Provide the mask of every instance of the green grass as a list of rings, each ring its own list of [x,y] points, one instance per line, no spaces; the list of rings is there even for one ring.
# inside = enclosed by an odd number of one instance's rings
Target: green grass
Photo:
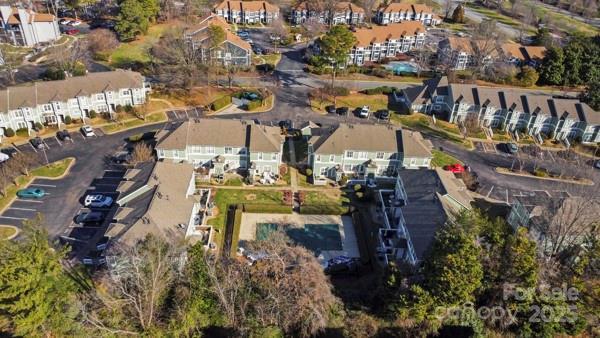
[[[16,228],[7,226],[0,225],[0,240],[2,240],[7,239],[16,234],[17,231]]]
[[[536,16],[549,18],[551,22],[566,32],[570,33],[577,32],[583,33],[587,35],[594,35],[599,33],[599,30],[593,26],[583,22],[577,20],[572,18],[567,15],[546,9],[541,6],[536,6],[535,10]]]
[[[127,129],[136,127],[147,124],[162,122],[167,120],[166,113],[162,112],[147,115],[145,121],[141,119],[137,118],[126,121],[122,123],[113,123],[102,127],[105,133],[109,134],[113,133]]]
[[[232,204],[247,203],[253,203],[274,204],[283,205],[283,191],[261,190],[229,189],[217,189],[214,199],[214,203],[218,209],[218,213],[215,217],[208,220],[207,223],[215,228],[218,232],[217,234],[218,238],[217,243],[222,243],[222,234],[224,233],[225,223],[225,219],[227,211],[227,206]]]
[[[17,185],[12,184],[7,187],[5,195],[0,198],[0,210],[5,208],[13,199],[16,195],[17,191],[21,189],[32,181],[35,177],[54,178],[62,176],[73,161],[73,158],[68,158],[55,162],[51,163],[48,165],[37,168],[31,171],[29,176],[20,176],[16,178]]]
[[[167,24],[158,24],[150,27],[146,35],[138,38],[137,40],[126,43],[122,43],[119,47],[114,50],[110,56],[110,65],[119,68],[126,67],[136,63],[146,64],[150,61],[149,51],[152,45],[156,44],[166,30],[171,25]]]
[[[450,141],[464,146],[468,148],[472,147],[471,142],[462,138],[461,136],[453,132],[450,132],[451,128],[448,123],[440,123],[441,121],[437,122],[444,127],[434,126],[433,128],[430,124],[429,118],[419,113],[411,115],[407,115],[391,114],[391,121],[406,127],[422,132],[422,133],[446,139]]]
[[[297,171],[297,183],[299,187],[312,187],[313,185],[308,182],[308,177],[304,174],[299,171]]]
[[[351,114],[354,109],[366,105],[370,107],[371,112],[381,109],[390,109],[388,96],[383,94],[379,95],[369,95],[357,93],[347,96],[338,97],[336,106],[339,107],[345,106],[350,108],[349,114]],[[325,107],[333,104],[333,100],[324,99],[322,103],[318,97],[310,100],[311,109],[325,114]]]
[[[241,178],[237,177],[233,177],[235,178],[228,179],[224,184],[226,186],[243,186],[243,182]]]
[[[330,191],[304,191],[305,195],[304,204],[315,205],[327,204],[328,205],[347,205],[350,201],[343,191],[341,195],[339,195],[337,190]]]
[[[466,6],[471,9],[478,13],[486,16],[491,19],[495,20],[498,22],[514,27],[518,27],[522,24],[507,16],[500,14],[492,9],[483,8],[478,5],[471,3],[466,3]]]
[[[432,152],[433,157],[431,162],[433,166],[440,167],[444,167],[444,166],[453,164],[458,163],[462,164],[464,163],[454,157],[445,153],[441,151],[433,149]]]

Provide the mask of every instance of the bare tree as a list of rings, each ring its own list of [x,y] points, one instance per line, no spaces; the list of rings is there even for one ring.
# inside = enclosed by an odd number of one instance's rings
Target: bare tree
[[[87,46],[90,52],[93,53],[103,52],[112,50],[118,47],[119,43],[118,39],[116,35],[113,31],[106,29],[93,29],[87,36]]]
[[[59,48],[53,49],[51,54],[48,56],[48,60],[55,64],[60,70],[65,72],[68,74],[72,74],[77,64],[80,63],[84,64],[87,59],[89,54],[88,41],[84,39],[79,39],[68,45],[62,46]]]
[[[445,20],[447,21],[449,18],[450,14],[452,10],[453,5],[453,1],[451,0],[443,0],[444,19]]]
[[[325,32],[326,30],[326,26],[320,22],[319,22],[318,18],[312,17],[310,17],[302,26],[304,30],[304,34],[307,39],[307,44],[308,44],[315,38],[319,36]]]
[[[152,150],[146,143],[142,142],[138,142],[134,147],[131,156],[130,164],[134,165],[140,163],[149,161],[153,159],[153,155]]]
[[[13,177],[14,175],[12,170],[8,164],[9,163],[5,163],[1,165],[0,166],[0,190],[3,196],[7,196],[7,189],[9,185],[13,182]]]
[[[415,51],[415,55],[414,60],[418,67],[417,68],[417,77],[420,77],[422,72],[427,69],[427,71],[430,67],[430,64],[432,56],[434,55],[434,51],[429,48],[425,45],[424,47],[420,49]]]
[[[11,159],[12,167],[17,171],[24,175],[29,176],[30,170],[34,165],[38,164],[38,160],[29,153],[18,152],[13,155]]]
[[[23,56],[17,52],[14,51],[9,45],[5,44],[0,44],[0,57],[2,61],[0,65],[0,69],[6,76],[10,85],[15,84],[15,76],[17,72],[17,68],[22,64],[23,60]]]
[[[484,20],[476,26],[476,28],[473,33],[473,39],[471,45],[472,45],[474,65],[474,71],[473,75],[476,76],[483,74],[486,67],[491,63],[498,53],[498,47],[506,38],[501,34],[497,28],[496,20]]]
[[[368,23],[372,23],[373,14],[376,8],[379,3],[379,0],[361,0],[361,5],[365,12],[365,18]]]
[[[101,276],[100,281],[101,287],[95,288],[93,293],[87,294],[82,303],[82,312],[85,322],[89,325],[104,333],[122,334],[136,334],[140,332],[146,332],[156,326],[160,319],[160,310],[166,299],[166,294],[177,278],[181,262],[181,252],[176,246],[171,245],[156,237],[149,235],[134,246],[118,245],[112,247],[110,258],[114,261]]]

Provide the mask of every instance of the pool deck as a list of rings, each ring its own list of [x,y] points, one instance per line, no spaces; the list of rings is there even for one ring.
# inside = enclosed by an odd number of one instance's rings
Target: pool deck
[[[255,240],[256,232],[256,225],[260,223],[268,223],[287,224],[297,227],[304,227],[305,224],[338,224],[343,248],[340,252],[339,250],[324,251],[319,255],[318,260],[322,262],[341,255],[351,257],[360,257],[356,235],[351,217],[347,216],[331,215],[315,215],[287,214],[271,214],[243,213],[242,218],[239,237],[240,241],[251,241]]]

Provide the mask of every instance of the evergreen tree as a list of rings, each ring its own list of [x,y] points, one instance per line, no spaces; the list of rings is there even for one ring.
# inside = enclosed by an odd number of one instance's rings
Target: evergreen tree
[[[537,72],[534,68],[527,66],[523,66],[525,67],[522,67],[521,71],[518,76],[522,86],[529,87],[530,87],[536,84],[539,78],[539,74]]]
[[[157,0],[123,0],[119,5],[119,13],[117,17],[115,29],[119,36],[119,39],[123,41],[129,41],[134,39],[138,36],[146,33],[150,25],[158,15],[159,7]]]
[[[506,246],[504,258],[504,281],[517,284],[522,287],[531,288],[537,286],[538,272],[538,264],[536,254],[536,243],[528,238],[527,229],[520,227],[514,235],[509,236]]]
[[[564,63],[563,84],[573,86],[581,85],[583,83],[582,76],[585,71],[582,67],[583,65],[583,60],[584,48],[580,40],[574,40],[569,43],[564,50]]]
[[[563,82],[563,75],[565,72],[564,58],[565,58],[563,51],[557,47],[552,48],[548,49],[541,65],[539,73],[539,80],[542,84],[555,85],[561,85]]]
[[[583,94],[583,101],[587,103],[591,107],[596,110],[600,110],[600,81],[592,81],[586,88],[585,92]]]
[[[0,241],[0,316],[9,321],[11,331],[18,336],[68,336],[75,326],[73,318],[76,313],[71,306],[74,302],[74,285],[71,279],[65,274],[61,262],[65,255],[65,250],[55,250],[48,241],[48,236],[41,226],[42,221],[39,215],[35,220],[25,222],[21,241]]]

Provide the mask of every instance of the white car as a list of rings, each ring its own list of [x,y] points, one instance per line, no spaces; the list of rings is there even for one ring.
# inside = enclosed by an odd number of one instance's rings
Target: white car
[[[369,106],[366,106],[366,105],[361,108],[359,115],[362,118],[368,118],[369,116],[370,110]]]
[[[92,127],[88,125],[85,125],[81,127],[81,132],[82,132],[84,136],[88,137],[92,137],[96,135],[95,134]]]
[[[59,24],[62,25],[67,25],[72,22],[70,21],[72,20],[66,19],[61,19],[60,21],[59,19]]]
[[[73,20],[75,21],[71,21],[66,25],[73,26],[78,26],[82,24],[82,22],[78,20]]]
[[[109,207],[111,206],[113,201],[112,197],[103,195],[101,194],[95,194],[93,195],[87,195],[84,201],[84,205],[87,207],[100,208],[105,207]]]
[[[271,41],[280,41],[281,39],[281,37],[277,35],[271,34],[269,37]]]

